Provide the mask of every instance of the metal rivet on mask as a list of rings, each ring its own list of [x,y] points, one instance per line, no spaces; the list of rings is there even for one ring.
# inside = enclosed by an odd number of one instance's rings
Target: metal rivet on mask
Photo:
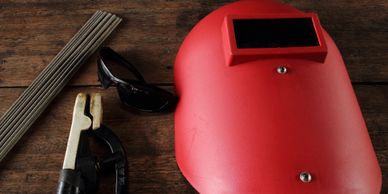
[[[308,172],[301,172],[299,177],[302,182],[306,183],[310,183],[312,181],[312,177],[310,173]]]
[[[284,66],[280,66],[277,68],[277,72],[280,74],[286,74],[287,72],[287,68]]]

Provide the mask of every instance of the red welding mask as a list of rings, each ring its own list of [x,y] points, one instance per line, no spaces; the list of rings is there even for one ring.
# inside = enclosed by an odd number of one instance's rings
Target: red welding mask
[[[185,39],[177,55],[174,72],[177,93],[180,97],[175,116],[175,137],[176,159],[179,167],[183,174],[199,193],[246,194],[250,193],[271,194],[379,194],[381,187],[381,173],[366,126],[341,55],[331,37],[322,27],[316,14],[302,12],[288,5],[267,0],[257,1],[246,0],[229,4],[213,12],[197,24]]]

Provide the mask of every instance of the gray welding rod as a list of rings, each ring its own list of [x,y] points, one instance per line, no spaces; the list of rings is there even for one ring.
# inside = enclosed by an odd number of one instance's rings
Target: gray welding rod
[[[97,11],[74,36],[65,46],[53,59],[49,64],[11,106],[0,119],[0,163],[9,152],[13,148],[23,135],[43,112],[49,104],[59,93],[73,76],[85,60],[91,56],[101,45],[106,38],[111,34],[121,21],[116,15],[101,11]]]

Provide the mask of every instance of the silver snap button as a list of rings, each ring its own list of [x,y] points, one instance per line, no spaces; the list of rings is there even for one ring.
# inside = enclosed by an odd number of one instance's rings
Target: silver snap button
[[[308,172],[301,172],[299,178],[300,176],[300,180],[305,183],[310,183],[312,181],[312,177],[310,173]]]
[[[287,68],[284,66],[280,66],[277,68],[277,72],[280,74],[286,74],[287,72]]]

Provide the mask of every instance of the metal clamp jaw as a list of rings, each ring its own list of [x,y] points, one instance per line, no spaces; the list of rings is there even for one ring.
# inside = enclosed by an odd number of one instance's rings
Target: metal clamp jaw
[[[98,186],[98,176],[103,172],[114,167],[116,176],[116,186],[115,193],[120,194],[128,193],[128,168],[126,154],[124,149],[118,137],[114,134],[112,130],[101,123],[102,119],[102,98],[100,94],[87,95],[80,92],[77,96],[73,114],[73,119],[69,138],[63,166],[60,176],[57,194],[67,194],[96,193]],[[90,135],[109,148],[110,154],[102,158],[97,158],[91,151],[88,141]]]

